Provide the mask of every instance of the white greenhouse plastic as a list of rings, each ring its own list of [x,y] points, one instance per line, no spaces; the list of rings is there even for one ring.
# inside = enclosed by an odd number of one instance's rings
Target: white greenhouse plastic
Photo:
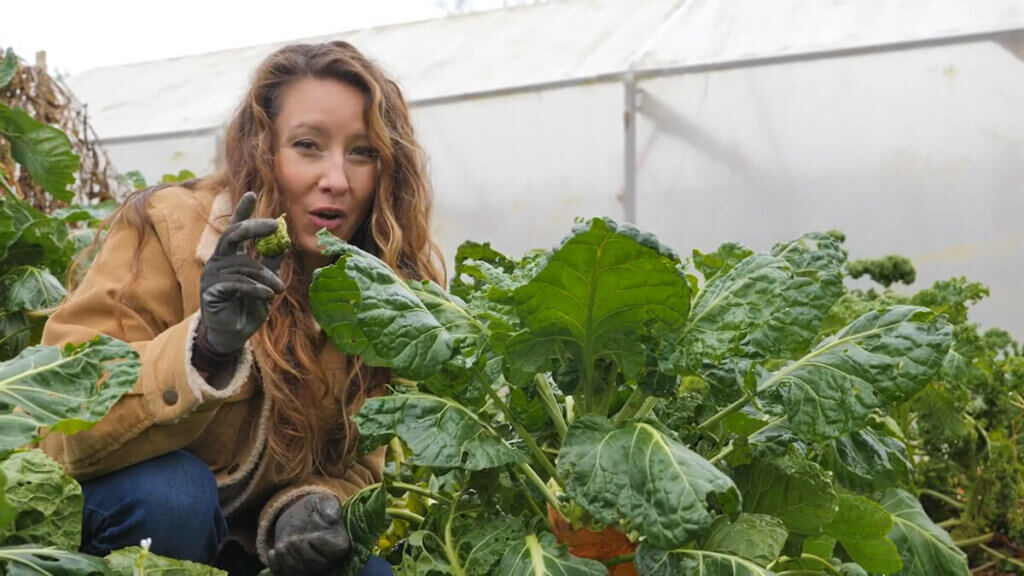
[[[875,257],[894,252],[911,257],[918,269],[916,289],[957,274],[989,284],[993,295],[973,310],[974,321],[1005,327],[1024,339],[1024,3],[1020,0],[618,0],[564,0],[546,4],[337,34],[310,40],[346,39],[383,64],[401,82],[429,157],[436,198],[436,229],[449,263],[461,239],[486,241],[511,254],[555,244],[578,217],[606,215],[635,222],[681,252],[709,250],[730,239],[761,250],[810,230],[842,229],[852,257]],[[70,79],[72,89],[89,107],[90,118],[119,170],[141,169],[149,180],[184,167],[201,174],[215,169],[221,129],[258,62],[278,44],[89,71]],[[180,42],[168,31],[153,41]]]

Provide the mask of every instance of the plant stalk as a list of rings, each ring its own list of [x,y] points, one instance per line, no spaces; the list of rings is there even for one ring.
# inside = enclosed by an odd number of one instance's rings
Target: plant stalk
[[[547,502],[564,517],[566,516],[558,499],[551,491],[548,487],[532,468],[528,464],[523,463],[516,465],[519,469],[526,477],[541,493]]]
[[[964,504],[959,502],[951,497],[931,489],[923,488],[919,490],[919,495],[927,495],[943,502],[959,511],[964,510],[965,506]]]
[[[654,408],[661,400],[659,397],[649,396],[645,398],[643,403],[634,416],[635,419],[642,419],[648,416],[652,412]]]
[[[454,495],[453,503],[448,510],[448,517],[445,524],[444,533],[444,552],[454,576],[463,576],[464,572],[459,561],[457,551],[453,549],[451,545],[452,541],[451,527],[455,511],[461,499],[463,492],[460,492]]]
[[[705,430],[730,414],[737,411],[749,402],[751,396],[746,394],[738,400],[718,412],[703,422],[698,426],[698,430]]]
[[[451,501],[446,497],[436,493],[417,485],[400,482],[390,482],[389,486],[426,497],[444,503],[448,503]]]
[[[622,407],[611,419],[613,424],[618,425],[635,417],[636,413],[642,408],[646,395],[641,392],[638,388],[634,388],[626,401]]]
[[[989,533],[978,536],[955,541],[954,542],[955,545],[960,548],[967,547],[979,544],[986,544],[990,542],[994,539],[994,533]]]
[[[1024,563],[1008,555],[1002,553],[984,544],[979,544],[979,547],[987,553],[992,555],[1011,564],[1020,568],[1024,568]]]
[[[717,464],[721,460],[730,454],[735,450],[735,444],[731,443],[723,450],[713,457],[707,461],[712,464]]]
[[[415,523],[418,525],[422,525],[425,520],[423,517],[408,510],[402,508],[388,507],[385,510],[386,515],[411,522]]]
[[[484,385],[484,388],[491,399],[504,415],[506,419],[513,427],[527,446],[534,458],[545,470],[560,486],[564,487],[564,482],[560,479],[554,466],[522,425],[512,414],[510,410],[497,394],[495,390],[489,386]]]
[[[534,383],[546,412],[557,430],[560,439],[564,439],[567,432],[567,426],[556,401],[552,390],[545,374],[537,374],[534,378]]]
[[[950,528],[961,524],[964,522],[959,518],[953,517],[938,523],[935,525],[941,528],[945,529]]]

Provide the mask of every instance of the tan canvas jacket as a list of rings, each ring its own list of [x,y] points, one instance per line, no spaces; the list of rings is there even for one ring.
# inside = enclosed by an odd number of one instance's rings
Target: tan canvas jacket
[[[282,485],[271,478],[264,453],[269,405],[268,397],[264,395],[248,344],[227,386],[219,390],[209,386],[191,363],[191,346],[199,315],[199,277],[233,208],[229,193],[210,189],[173,187],[157,191],[146,203],[153,224],[142,235],[141,271],[125,306],[118,301],[120,289],[129,276],[138,233],[122,221],[115,223],[84,279],[47,322],[42,339],[47,346],[79,343],[101,333],[129,342],[141,357],[140,379],[93,428],[68,436],[53,432],[42,439],[39,446],[75,479],[86,480],[184,447],[204,461],[215,474],[221,504],[229,523],[229,535],[265,560],[275,518],[286,505],[300,495],[317,492],[333,493],[343,502],[359,488],[380,481],[384,455],[382,448],[346,467],[342,462],[326,468],[330,474]],[[319,357],[332,385],[345,385],[347,358],[328,343],[323,346]],[[117,322],[116,311],[122,312],[122,326]]]

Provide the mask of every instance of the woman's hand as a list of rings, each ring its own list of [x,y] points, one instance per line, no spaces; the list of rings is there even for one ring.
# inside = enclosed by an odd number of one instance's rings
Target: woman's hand
[[[242,349],[246,341],[261,326],[268,314],[270,305],[275,295],[284,291],[284,285],[276,274],[282,255],[272,259],[259,260],[245,253],[246,241],[275,233],[277,224],[275,220],[267,218],[250,219],[256,203],[256,194],[248,191],[240,200],[233,213],[229,225],[222,234],[212,256],[204,267],[200,280],[200,306],[206,341],[220,355],[232,355]]]
[[[342,511],[337,498],[329,494],[308,494],[287,507],[275,522],[274,545],[268,552],[268,561],[273,574],[280,576],[321,575],[338,568],[350,556],[352,548],[350,537],[342,521]]]

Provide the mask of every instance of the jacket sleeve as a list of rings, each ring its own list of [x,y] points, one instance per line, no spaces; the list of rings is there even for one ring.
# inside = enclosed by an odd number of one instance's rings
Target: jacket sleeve
[[[47,321],[41,343],[60,346],[83,342],[101,333],[128,342],[140,356],[140,376],[131,391],[122,396],[93,428],[70,435],[53,432],[43,436],[39,447],[62,466],[68,475],[80,480],[98,476],[186,446],[203,430],[220,404],[237,394],[250,377],[252,353],[247,345],[223,389],[211,388],[191,363],[191,346],[200,313],[184,313],[180,281],[175,267],[185,261],[175,254],[167,218],[150,210],[151,223],[142,231],[139,275],[122,303],[121,286],[129,278],[140,233],[122,217],[115,222],[82,282]]]
[[[300,483],[294,484],[277,492],[264,506],[260,514],[258,522],[256,544],[258,554],[262,562],[267,564],[267,552],[273,544],[273,529],[277,518],[286,507],[300,497],[308,494],[321,493],[335,495],[341,503],[345,503],[350,497],[364,487],[381,482],[385,458],[386,447],[382,446],[356,461],[341,478],[314,476]]]

